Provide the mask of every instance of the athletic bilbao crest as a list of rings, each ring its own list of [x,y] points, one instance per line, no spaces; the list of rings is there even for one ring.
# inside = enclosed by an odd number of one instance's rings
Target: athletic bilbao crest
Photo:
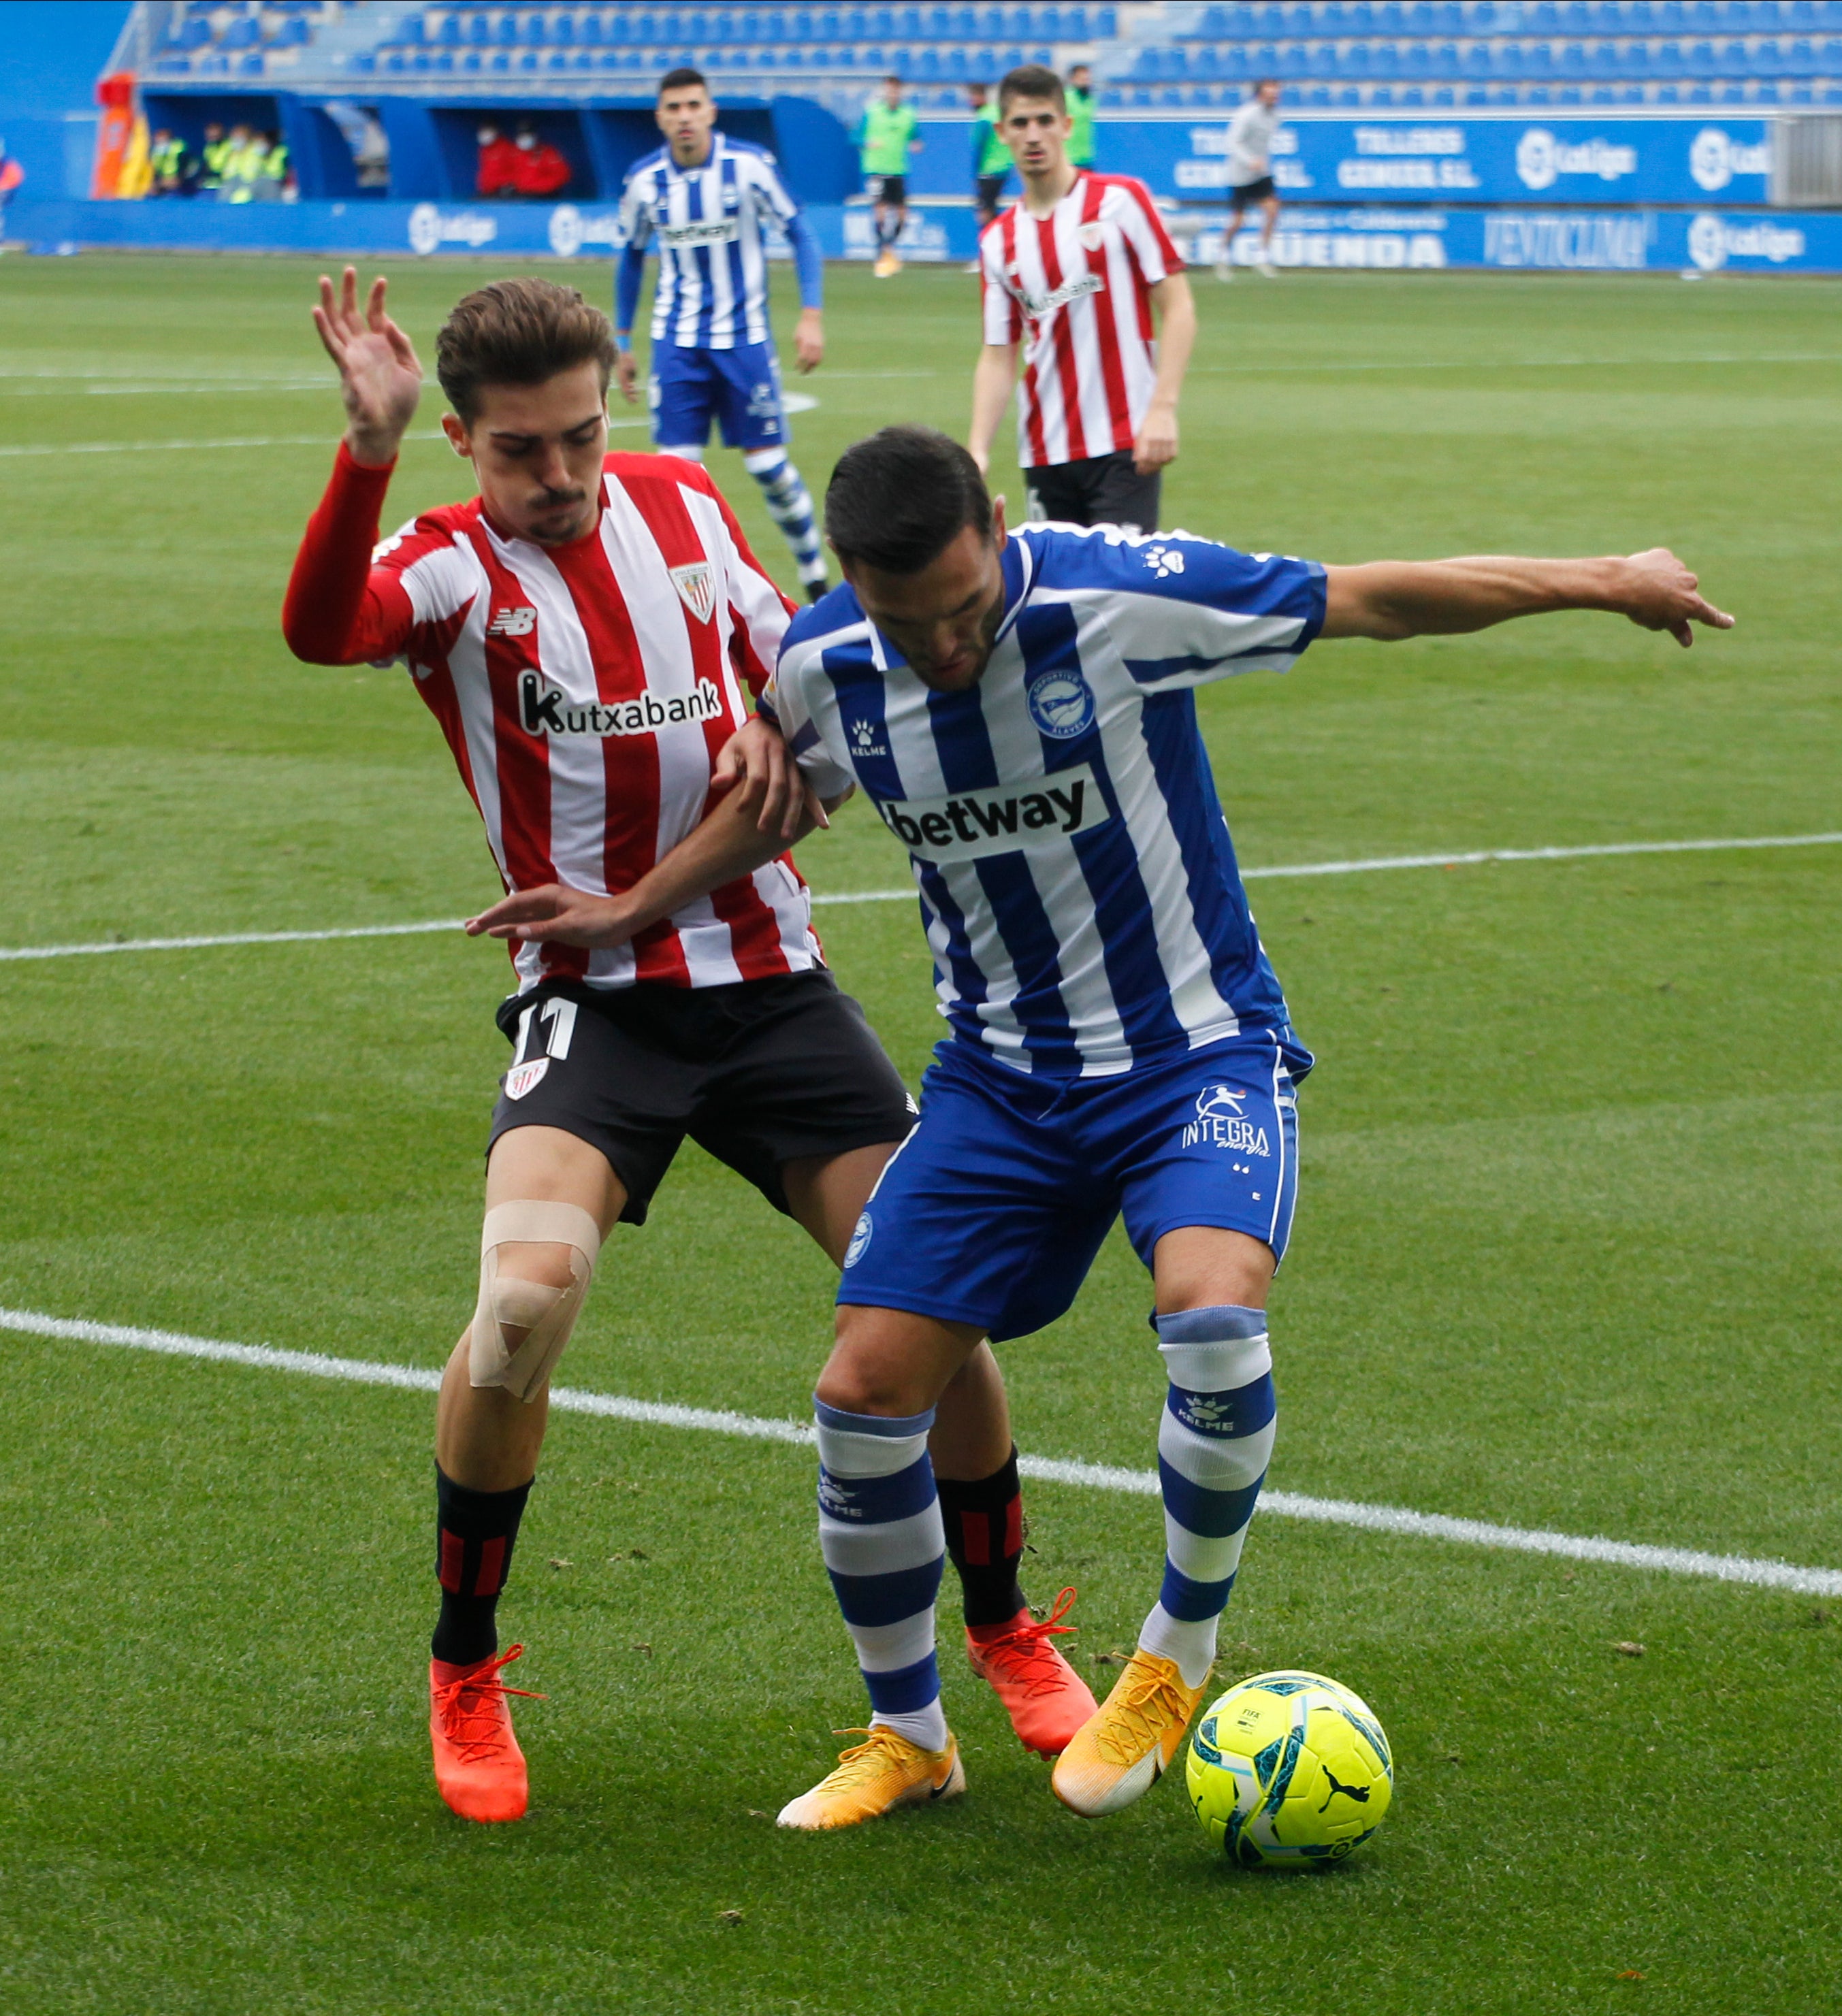
[[[514,1066],[506,1073],[503,1083],[506,1097],[515,1101],[524,1096],[539,1084],[547,1073],[551,1060],[548,1054]]]
[[[713,570],[708,560],[670,568],[669,575],[683,604],[697,621],[707,623],[712,615],[714,605],[714,586]]]

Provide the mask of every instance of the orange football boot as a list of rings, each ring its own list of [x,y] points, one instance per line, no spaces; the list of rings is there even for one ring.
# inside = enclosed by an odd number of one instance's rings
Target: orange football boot
[[[505,1686],[499,1676],[503,1669],[522,1654],[523,1645],[515,1644],[505,1652],[466,1666],[431,1659],[431,1729],[435,1779],[442,1799],[459,1816],[481,1822],[506,1822],[523,1817],[528,1806],[528,1780],[525,1759],[514,1733],[506,1697],[514,1693],[528,1698],[545,1698],[542,1694]]]
[[[1062,1589],[1048,1617],[1038,1622],[1026,1608],[1002,1625],[967,1627],[968,1654],[973,1672],[991,1683],[1006,1708],[1018,1738],[1026,1748],[1047,1758],[1058,1757],[1076,1733],[1096,1712],[1098,1705],[1089,1688],[1050,1640],[1072,1633],[1076,1628],[1060,1622],[1076,1597],[1074,1588]]]

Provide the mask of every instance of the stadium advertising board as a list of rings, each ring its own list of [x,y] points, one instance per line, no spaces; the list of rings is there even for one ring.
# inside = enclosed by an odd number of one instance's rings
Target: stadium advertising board
[[[1631,211],[1370,209],[1288,206],[1274,239],[1274,262],[1283,268],[1426,270],[1447,268],[1537,271],[1719,272],[1833,272],[1842,268],[1842,215]],[[1189,251],[1196,261],[1208,264],[1219,256],[1224,212],[1199,215]],[[1255,234],[1248,231],[1236,243],[1237,261],[1251,264],[1256,252]]]
[[[1283,198],[1315,203],[1617,204],[1763,203],[1768,200],[1771,170],[1769,128],[1763,119],[1699,118],[1637,120],[1534,110],[1507,120],[1423,113],[1347,118],[1289,117],[1275,137],[1274,176]],[[1227,118],[1202,120],[1109,120],[1101,128],[1101,167],[1142,178],[1159,195],[1186,202],[1206,201],[1228,186]],[[944,122],[930,122],[913,183],[922,193],[961,193],[964,146]]]
[[[1842,213],[1721,211],[1291,203],[1285,207],[1274,243],[1275,263],[1289,268],[1434,271],[1446,268],[1570,271],[1678,271],[1700,273],[1842,272]],[[38,254],[108,247],[300,252],[363,256],[463,254],[612,258],[618,243],[615,212],[605,207],[364,203],[250,206],[16,200],[6,213],[9,233]],[[968,207],[914,206],[903,254],[921,262],[967,259],[975,247],[974,217]],[[814,205],[809,212],[827,258],[867,258],[874,249],[867,208]],[[1175,218],[1188,256],[1206,264],[1217,256],[1225,211],[1203,205]],[[1248,231],[1236,244],[1238,259],[1252,258],[1256,235]]]

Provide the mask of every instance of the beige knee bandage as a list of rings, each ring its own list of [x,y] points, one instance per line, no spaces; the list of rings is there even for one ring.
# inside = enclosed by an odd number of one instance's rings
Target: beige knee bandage
[[[469,1334],[469,1377],[473,1388],[502,1387],[526,1402],[532,1399],[561,1355],[586,1295],[600,1244],[599,1228],[589,1213],[566,1203],[518,1201],[496,1206],[486,1213],[482,1229],[480,1292]],[[522,1244],[559,1244],[569,1247],[570,1283],[563,1287],[500,1272],[498,1251],[503,1245]],[[507,1344],[506,1329],[523,1335],[515,1345]]]

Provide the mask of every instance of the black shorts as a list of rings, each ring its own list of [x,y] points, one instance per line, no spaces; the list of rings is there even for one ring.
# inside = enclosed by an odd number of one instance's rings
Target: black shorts
[[[870,177],[870,192],[874,203],[899,207],[906,206],[906,175],[885,175]]]
[[[1148,534],[1157,530],[1161,495],[1161,471],[1143,476],[1135,470],[1132,453],[1123,451],[1104,456],[1028,468],[1023,472],[1029,497],[1029,517],[1032,521],[1054,520],[1085,526],[1116,524],[1130,531]]]
[[[694,989],[651,982],[604,990],[574,982],[550,982],[503,1003],[496,1019],[515,1048],[494,1112],[488,1147],[517,1127],[544,1125],[571,1133],[602,1150],[628,1193],[622,1222],[643,1224],[651,1201],[687,1134],[755,1186],[778,1211],[788,1211],[780,1172],[787,1161],[903,1140],[914,1122],[916,1107],[857,1004],[823,970]]]
[[[1229,200],[1231,209],[1238,215],[1251,204],[1277,196],[1274,178],[1270,174],[1249,183],[1231,186],[1229,191]]]
[[[999,207],[1009,171],[1001,173],[978,176],[975,179],[975,205],[981,213],[994,214]]]

